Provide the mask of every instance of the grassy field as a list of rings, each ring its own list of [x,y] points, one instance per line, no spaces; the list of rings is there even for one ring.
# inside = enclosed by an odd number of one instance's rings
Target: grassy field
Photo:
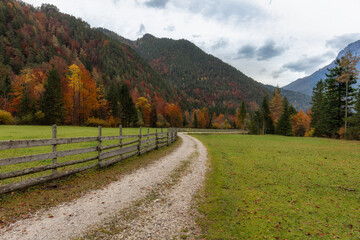
[[[137,156],[126,159],[116,164],[99,170],[96,168],[83,172],[56,180],[51,183],[49,188],[49,183],[42,184],[19,191],[6,194],[0,195],[0,228],[19,219],[23,219],[27,218],[33,213],[40,209],[57,205],[64,202],[69,202],[82,196],[89,191],[103,187],[113,181],[117,180],[123,175],[145,166],[170,153],[181,144],[181,139],[173,144],[155,151],[152,151],[139,157]],[[47,126],[0,126],[0,140],[20,139],[51,138],[51,127]],[[97,128],[80,127],[59,127],[58,132],[58,137],[71,137],[96,136],[97,132]],[[103,135],[117,135],[119,130],[117,128],[113,129],[103,129]],[[123,134],[138,134],[138,129],[124,129]],[[7,171],[5,167],[0,167],[0,171]],[[0,158],[3,158],[3,151],[0,150]],[[156,131],[152,128],[151,132]]]
[[[211,168],[207,178],[203,197],[199,202],[199,209],[205,216],[198,221],[205,231],[208,239],[356,239],[360,239],[360,142],[313,138],[302,138],[275,136],[207,135],[194,135],[207,146],[211,160]]]
[[[0,125],[0,141],[7,140],[29,139],[50,138],[52,137],[52,126],[10,126]],[[94,127],[59,126],[57,129],[57,138],[82,137],[98,136],[98,128]],[[44,147],[38,147],[9,150],[0,150],[0,159],[4,158],[37,154],[52,152],[52,146],[46,146]],[[50,164],[52,159],[40,161],[19,164],[0,167],[0,173],[20,170],[28,168],[42,166]],[[97,141],[89,142],[74,144],[69,144],[59,145],[57,149],[59,151],[97,146]],[[5,184],[20,181],[31,178],[48,175],[50,174],[52,170],[42,172],[5,180],[0,180],[0,184]],[[59,158],[58,157],[58,162],[64,162],[97,156],[97,152],[93,152],[84,154]],[[119,135],[119,128],[102,128],[102,135],[105,136]],[[94,164],[98,161],[96,160],[57,169],[63,171]],[[134,135],[139,134],[139,128],[123,128],[123,135]],[[110,141],[103,142],[103,146],[114,144],[118,143],[119,139],[118,140]],[[143,128],[142,134],[147,134],[147,128]],[[150,129],[150,133],[154,133],[156,129]],[[135,139],[127,139],[122,142],[131,141]]]

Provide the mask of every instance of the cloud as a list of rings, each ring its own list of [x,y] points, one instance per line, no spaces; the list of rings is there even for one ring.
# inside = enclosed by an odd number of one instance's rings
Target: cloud
[[[332,48],[337,51],[339,51],[343,49],[349,44],[354,42],[358,40],[360,40],[360,33],[349,33],[351,34],[346,34],[339,36],[337,36],[330,40],[326,41],[326,46]]]
[[[165,8],[167,4],[170,0],[150,0],[146,2],[145,1],[145,5],[152,8],[161,8],[161,9]]]
[[[217,50],[223,48],[224,48],[229,45],[229,43],[228,39],[220,38],[222,39],[219,39],[212,47],[211,46],[212,50]]]
[[[286,71],[286,69],[282,68],[276,71],[273,71],[271,75],[274,79],[278,79],[281,75],[282,73]]]
[[[166,27],[165,26],[164,30],[170,32],[174,32],[175,30],[175,26],[174,25],[170,25]]]
[[[306,74],[310,74],[316,70],[317,69],[328,60],[335,57],[336,56],[334,52],[330,51],[327,52],[321,55],[309,57],[305,56],[302,57],[296,61],[288,63],[284,65],[283,64],[283,68],[289,70],[293,72],[305,72]]]
[[[284,47],[276,46],[276,45],[275,41],[271,40],[267,40],[263,46],[261,47],[256,51],[257,59],[261,61],[264,60],[268,60],[277,56],[281,55],[285,50],[285,48]]]
[[[138,32],[137,33],[138,36],[142,36],[146,33],[146,29],[144,25],[145,24],[141,24]]]
[[[249,59],[255,57],[256,51],[256,47],[252,45],[248,44],[249,45],[245,45],[240,48],[237,53],[237,57],[235,58],[239,59],[246,58],[244,59]]]
[[[215,18],[219,21],[227,21],[230,19],[235,19],[239,22],[240,21],[251,21],[255,19],[263,19],[268,17],[268,14],[257,4],[247,0],[236,0],[238,1],[230,0],[223,0],[201,1],[179,0],[175,0],[174,4],[178,7],[189,11],[193,13],[199,13],[206,17],[211,19]]]

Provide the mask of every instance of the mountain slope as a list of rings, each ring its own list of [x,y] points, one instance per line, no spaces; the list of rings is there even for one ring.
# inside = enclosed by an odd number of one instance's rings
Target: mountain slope
[[[308,95],[302,93],[289,90],[281,88],[280,91],[282,96],[286,97],[291,104],[299,111],[301,108],[304,112],[312,107],[310,103],[312,98]],[[267,88],[272,92],[274,92],[275,87],[271,85],[266,85]]]
[[[143,57],[167,80],[179,91],[181,97],[179,101],[185,109],[189,109],[190,107],[197,108],[208,107],[210,111],[234,113],[236,108],[243,99],[250,107],[260,103],[265,94],[271,95],[269,90],[262,84],[253,80],[236,69],[217,58],[204,52],[192,43],[186,40],[159,39],[149,34],[145,34],[141,39],[133,42],[119,37],[117,39],[132,46]],[[116,38],[116,34],[106,30],[106,33]]]
[[[127,82],[134,96],[146,96],[151,100],[156,93],[168,100],[174,98],[174,94],[171,90],[170,84],[166,81],[132,48],[115,40],[98,30],[90,27],[87,23],[70,15],[61,13],[54,5],[43,4],[39,9],[19,1],[0,1],[0,68],[13,78],[27,68],[40,68],[45,73],[53,63],[63,76],[67,71],[69,65],[82,63],[92,74],[97,81],[105,85],[113,81]],[[2,80],[0,77],[0,87]]]
[[[326,77],[326,73],[328,73],[328,69],[334,68],[335,64],[335,60],[344,56],[345,55],[347,51],[349,51],[355,56],[356,56],[360,57],[360,40],[350,44],[338,54],[337,58],[332,62],[328,65],[320,69],[307,77],[301,78],[283,87],[283,89],[299,92],[306,94],[310,96],[312,95],[312,90],[316,85],[317,82],[321,79],[325,79]],[[360,61],[357,65],[357,67],[360,71]]]

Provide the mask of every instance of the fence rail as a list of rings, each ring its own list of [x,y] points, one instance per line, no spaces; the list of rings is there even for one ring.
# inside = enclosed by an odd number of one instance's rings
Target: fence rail
[[[102,129],[100,125],[98,128],[99,133],[97,137],[57,138],[57,128],[55,124],[52,128],[52,139],[18,140],[0,141],[0,150],[7,150],[48,146],[53,148],[51,152],[29,155],[4,158],[0,159],[0,168],[11,167],[18,165],[25,164],[22,169],[6,172],[0,171],[0,180],[12,179],[10,183],[0,184],[0,194],[6,193],[35,185],[97,167],[101,168],[118,162],[122,160],[136,155],[140,155],[153,150],[166,146],[177,140],[177,131],[171,128],[165,133],[161,128],[161,132],[149,133],[149,127],[144,135],[140,127],[138,135],[122,135],[122,126],[119,127],[119,136],[102,136]],[[77,143],[91,143],[95,146],[59,151],[56,148],[60,145],[68,145]],[[83,159],[59,161],[59,158],[70,157],[80,155],[92,154],[95,156],[88,156]],[[66,167],[72,166],[86,163],[91,164],[67,170]],[[103,145],[107,141],[113,141],[117,139],[119,143]],[[35,162],[39,162],[41,166],[26,166],[26,164],[31,164]],[[31,174],[37,174],[42,173],[44,175],[32,177]],[[46,174],[48,170],[52,170],[50,174]]]

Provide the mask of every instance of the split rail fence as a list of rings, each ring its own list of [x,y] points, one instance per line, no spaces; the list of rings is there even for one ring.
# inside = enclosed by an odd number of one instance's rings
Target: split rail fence
[[[140,127],[138,135],[123,135],[121,125],[119,128],[119,136],[102,136],[102,129],[100,125],[98,128],[98,136],[90,137],[62,138],[57,138],[57,128],[55,124],[52,128],[52,139],[16,140],[0,141],[0,150],[6,150],[49,146],[47,147],[53,150],[50,152],[31,155],[11,157],[7,158],[0,158],[0,182],[4,179],[5,183],[0,185],[0,194],[14,191],[87,170],[96,167],[101,168],[113,164],[130,157],[143,154],[152,150],[167,146],[177,140],[177,130],[170,128],[165,132],[156,130],[156,132],[150,134],[147,128],[147,133],[143,134]],[[58,151],[58,146],[62,145],[79,144],[91,146],[75,149]],[[73,160],[75,155],[86,157],[81,159]],[[14,171],[4,172],[1,169],[15,169]]]

